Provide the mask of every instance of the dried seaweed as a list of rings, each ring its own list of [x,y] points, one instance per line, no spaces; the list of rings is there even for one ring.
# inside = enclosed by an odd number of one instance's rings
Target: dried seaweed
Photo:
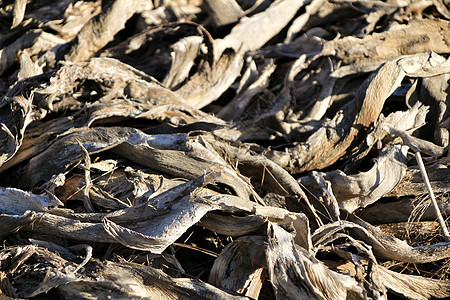
[[[437,208],[445,218],[450,214],[448,156],[450,117],[448,105],[450,63],[448,2],[438,0],[428,1],[244,1],[222,0],[190,1],[97,0],[83,1],[16,0],[0,2],[0,237],[0,296],[6,299],[50,297],[65,299],[298,299],[389,299],[394,295],[407,299],[450,298],[448,270],[450,244],[446,239],[444,218],[430,230],[419,230],[436,219],[426,195],[432,188]],[[429,185],[424,183],[414,156],[423,157]],[[405,236],[400,222],[408,222],[409,235]]]

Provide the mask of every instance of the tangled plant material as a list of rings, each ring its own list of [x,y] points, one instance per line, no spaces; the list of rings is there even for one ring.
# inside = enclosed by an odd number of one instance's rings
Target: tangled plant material
[[[41,1],[9,0],[0,3],[0,232],[3,246],[0,250],[0,292],[5,299],[40,297],[46,293],[55,298],[179,299],[389,299],[393,294],[408,299],[450,298],[448,271],[450,248],[444,220],[450,212],[448,196],[450,190],[449,149],[450,12],[446,1],[245,1],[223,0],[153,2],[145,0]],[[433,209],[415,207],[415,200],[431,190],[436,194],[434,208],[442,212],[438,227]],[[419,169],[411,155],[417,145],[426,164]],[[424,231],[406,240],[401,226]],[[415,223],[406,223],[419,209],[423,216]],[[430,182],[424,183],[420,174],[425,168]]]

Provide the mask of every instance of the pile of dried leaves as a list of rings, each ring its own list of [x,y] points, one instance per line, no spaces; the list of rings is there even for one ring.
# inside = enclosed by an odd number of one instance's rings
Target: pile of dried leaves
[[[12,0],[0,2],[0,203],[0,272],[1,298],[32,298],[45,293],[65,299],[273,299],[385,299],[397,296],[409,299],[450,298],[450,242],[434,211],[416,159],[421,153],[440,211],[450,214],[449,130],[450,126],[450,4],[445,0],[422,1],[406,0],[371,1],[359,0],[170,0],[164,1],[132,0]]]

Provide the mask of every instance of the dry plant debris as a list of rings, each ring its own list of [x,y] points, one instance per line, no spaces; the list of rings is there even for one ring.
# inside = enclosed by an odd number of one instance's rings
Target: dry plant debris
[[[65,299],[292,299],[421,299],[450,298],[450,246],[445,221],[450,212],[450,147],[450,2],[443,0],[423,1],[401,0],[374,1],[352,0],[174,0],[160,1],[138,0],[0,0],[0,135],[0,299],[51,297]]]

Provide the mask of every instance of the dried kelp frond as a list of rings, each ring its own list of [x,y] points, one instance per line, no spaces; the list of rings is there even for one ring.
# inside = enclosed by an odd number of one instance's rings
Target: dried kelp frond
[[[1,236],[3,236],[17,231],[23,227],[29,224],[30,224],[36,220],[36,215],[35,213],[31,211],[27,211],[27,212],[21,215],[16,215],[9,213],[4,214],[0,214],[0,224]]]
[[[345,172],[352,173],[359,168],[368,154],[371,150],[380,148],[383,141],[388,144],[392,142],[391,140],[386,138],[388,134],[384,127],[391,126],[407,132],[413,133],[415,132],[426,124],[426,117],[429,112],[429,107],[422,105],[419,101],[406,111],[397,111],[390,114],[386,117],[381,115],[374,125],[374,129],[370,130],[364,140],[358,147],[356,153],[354,153],[349,157],[345,166]]]
[[[126,96],[135,99],[139,98],[142,103],[156,103],[160,104],[177,103],[183,102],[175,94],[164,88],[154,79],[144,73],[116,60],[108,58],[95,58],[86,63],[69,64],[59,70],[55,76],[46,87],[37,89],[36,93],[43,96],[47,105],[43,106],[52,110],[52,102],[68,93],[78,90],[82,92],[84,88],[93,88],[96,92],[102,96],[108,95],[117,97],[120,96]],[[82,83],[87,84],[91,83],[93,86],[83,86]],[[153,90],[151,94],[147,92]]]
[[[0,212],[4,214],[17,215],[25,213],[31,211],[40,212],[44,212],[50,209],[62,204],[55,196],[49,193],[45,194],[38,195],[25,191],[19,189],[11,188],[0,188]]]
[[[33,297],[46,292],[55,287],[64,298],[78,298],[82,293],[86,298],[111,297],[118,299],[143,299],[147,298],[158,299],[167,299],[167,297],[198,297],[202,299],[218,298],[223,299],[244,299],[244,297],[232,295],[197,279],[191,279],[173,278],[153,268],[131,263],[103,263],[96,260],[90,260],[81,270],[77,270],[78,263],[71,258],[66,258],[40,247],[32,246],[9,248],[2,250],[0,255],[4,263],[2,271],[13,271],[16,277],[11,287],[19,291],[14,293],[14,297]],[[33,265],[32,260],[36,260],[34,269],[30,269]],[[39,279],[43,277],[43,282]]]
[[[78,33],[75,39],[65,45],[62,45],[56,52],[56,59],[58,60],[64,57],[65,60],[75,62],[84,61],[88,59],[96,52],[102,48],[113,39],[114,35],[124,28],[127,20],[135,13],[144,9],[148,9],[152,6],[150,2],[139,0],[134,1],[113,1],[104,7],[102,12],[89,20]]]
[[[383,65],[373,76],[366,80],[364,85],[360,87],[359,91],[354,100],[347,105],[342,112],[338,113],[335,117],[308,138],[304,145],[299,145],[290,149],[288,158],[285,153],[273,151],[269,157],[276,162],[292,172],[301,172],[313,169],[319,169],[329,166],[341,157],[357,136],[363,133],[378,117],[385,101],[394,91],[406,75],[411,76],[433,76],[448,72],[449,61],[440,55],[424,53],[392,60]]]
[[[75,275],[74,271],[77,269],[77,263],[65,260],[57,254],[36,246],[28,245],[29,246],[2,249],[3,260],[5,263],[3,272],[8,270],[16,276],[13,285],[18,291],[13,297],[20,297],[29,298],[47,292],[52,288],[85,278],[87,276],[80,274]],[[36,268],[33,268],[29,261],[32,259],[37,260]]]
[[[212,63],[213,42],[211,37],[207,31],[201,26],[190,22],[176,22],[160,26],[154,28],[150,27],[129,38],[118,45],[101,52],[100,57],[113,57],[146,73],[162,81],[165,86],[171,89],[175,89],[186,80],[191,70],[195,65],[194,60],[204,60],[208,63]]]
[[[235,80],[239,74],[243,65],[243,53],[250,50],[255,50],[261,47],[277,34],[281,30],[286,26],[289,21],[303,4],[303,1],[278,0],[265,10],[248,18],[243,19],[227,36],[222,39],[214,41],[214,63],[212,66],[208,63],[203,63],[199,65],[197,73],[190,78],[181,88],[177,89],[177,94],[184,98],[188,104],[194,107],[201,108],[215,100],[228,89]],[[245,37],[249,35],[253,37],[250,39]],[[259,30],[262,26],[263,30]]]
[[[268,246],[266,250],[266,256],[269,276],[275,291],[277,299],[291,299],[297,297],[303,297],[315,299],[346,299],[350,297],[354,299],[365,299],[363,289],[352,277],[334,272],[330,270],[322,263],[313,257],[302,248],[296,248],[291,235],[280,227],[274,224],[269,224],[268,235]],[[385,293],[380,291],[382,296]],[[375,293],[379,291],[371,291]]]
[[[417,196],[404,196],[397,199],[390,197],[391,201],[386,201],[378,202],[357,213],[363,219],[372,224],[379,224],[395,222],[405,222],[410,220],[419,219],[422,221],[426,221],[435,220],[436,216],[431,206],[428,195],[421,195],[417,194]],[[412,190],[404,190],[409,184],[407,180],[405,180],[401,187],[403,191],[398,191],[407,194],[425,193],[426,188],[425,188],[422,180],[420,183],[411,183]],[[450,203],[445,193],[441,194],[438,194],[438,204],[442,213],[448,215],[450,211]],[[440,178],[447,178],[447,173],[436,172],[436,175]],[[440,181],[436,178],[433,184],[433,188],[439,188],[439,185],[435,185]],[[395,188],[394,191],[386,196],[393,195],[395,198]],[[404,179],[408,179],[408,174],[406,174]],[[444,185],[449,186],[445,184],[446,180],[443,181]]]
[[[418,276],[400,274],[400,273],[393,272],[380,266],[375,266],[380,275],[380,279],[386,287],[396,293],[411,299],[418,299],[443,298],[447,297],[450,293],[450,287],[447,282],[440,280],[435,280]]]
[[[339,170],[330,172],[324,174],[324,178],[330,182],[333,193],[338,200],[339,207],[344,211],[351,213],[360,208],[363,208],[375,202],[390,192],[399,184],[406,172],[406,162],[407,146],[390,146],[382,151],[370,170],[353,175],[348,175]],[[314,189],[314,182],[310,176],[299,179],[302,184],[310,189]]]
[[[264,236],[245,236],[234,241],[225,248],[215,261],[208,280],[213,285],[235,291],[246,296],[257,299],[259,295],[262,283],[265,279],[266,269],[265,249],[267,246],[267,238]]]
[[[78,162],[83,157],[83,153],[77,142],[81,143],[83,147],[87,149],[88,153],[97,153],[111,148],[132,137],[133,134],[140,134],[135,129],[127,128],[99,128],[101,127],[85,131],[70,133],[52,143],[34,155],[21,169],[17,170],[22,178],[25,179],[24,184],[24,188],[32,188],[38,184],[42,184],[49,180],[56,173],[63,173],[74,163]]]
[[[3,98],[0,110],[0,116],[3,121],[0,123],[1,129],[0,138],[2,142],[1,150],[2,154],[0,157],[0,166],[13,157],[16,153],[21,145],[25,129],[31,120],[32,111],[31,106],[32,99],[27,99],[21,96],[17,96],[10,98]]]
[[[394,26],[389,30],[382,33],[375,33],[360,39],[351,36],[329,42],[324,47],[322,55],[332,55],[338,57],[346,66],[336,71],[333,76],[340,77],[363,71],[368,72],[375,70],[380,65],[387,60],[392,58],[401,56],[427,52],[448,53],[450,49],[446,41],[447,37],[448,21],[442,20],[414,20],[406,25],[402,25]]]
[[[394,259],[400,261],[415,263],[422,263],[439,260],[450,257],[450,243],[440,243],[431,245],[411,247],[404,241],[391,236],[384,235],[379,229],[360,219],[356,218],[355,217],[354,222],[365,228],[372,236],[368,239],[364,239],[367,243],[372,245],[374,253],[378,256],[388,259]],[[367,234],[360,231],[356,232],[358,236]],[[369,239],[375,239],[375,241],[370,242]]]
[[[428,118],[431,126],[427,129],[430,130],[430,127],[434,127],[434,138],[433,140],[437,145],[446,147],[449,143],[448,122],[449,109],[448,108],[448,92],[449,86],[448,82],[449,78],[449,74],[444,74],[436,76],[423,79],[412,93],[409,102],[412,103],[419,100],[424,102],[431,106],[431,116]]]
[[[114,223],[105,218],[103,224],[106,232],[112,236],[116,241],[130,248],[137,249],[159,254],[163,252],[166,248],[177,240],[187,229],[195,224],[209,211],[215,208],[211,203],[205,202],[198,198],[194,198],[188,195],[183,197],[178,201],[172,201],[172,205],[164,209],[164,215],[160,216],[156,216],[144,222],[137,223],[132,226],[125,227]]]
[[[101,269],[100,274],[108,284],[102,284],[102,282],[94,281],[87,282],[88,288],[81,286],[76,283],[58,287],[62,290],[64,295],[76,297],[82,291],[86,290],[94,297],[105,295],[110,295],[111,290],[116,290],[116,294],[118,298],[124,297],[128,298],[141,299],[149,298],[154,299],[181,298],[216,299],[246,299],[246,297],[224,291],[195,278],[173,278],[153,268],[131,263],[106,263]],[[103,287],[104,293],[97,293],[97,287]]]

